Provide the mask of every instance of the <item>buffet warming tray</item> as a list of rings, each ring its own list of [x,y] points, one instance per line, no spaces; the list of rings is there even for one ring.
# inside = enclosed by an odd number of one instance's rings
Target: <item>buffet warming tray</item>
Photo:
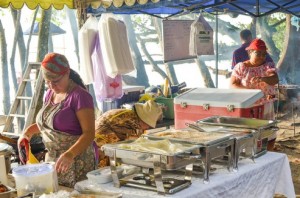
[[[217,126],[232,127],[237,128],[241,128],[259,130],[268,129],[274,127],[277,123],[277,121],[273,120],[265,120],[253,118],[232,117],[225,116],[213,116],[208,118],[202,119],[197,121],[197,123],[202,124]]]
[[[167,129],[167,130],[158,131],[149,133],[143,136],[148,137],[154,139],[167,139],[178,142],[182,142],[206,146],[211,145],[230,139],[233,135],[228,133],[210,132],[203,132],[199,133],[199,131],[195,130],[184,129],[180,130],[171,129]]]
[[[256,147],[256,141],[258,138],[258,131],[250,129],[236,128],[225,128],[221,126],[218,126],[201,124],[201,128],[198,124],[187,123],[187,126],[191,128],[202,132],[213,133],[217,132],[220,133],[228,133],[232,134],[232,138],[235,140],[234,145],[234,159],[233,168],[236,172],[238,169],[238,162],[240,158],[240,157],[247,158],[251,158],[254,162]]]
[[[196,124],[202,129],[206,128],[205,131],[209,128],[213,128],[220,133],[222,131],[236,133],[242,132],[247,133],[254,135],[255,143],[254,149],[255,155],[254,157],[258,157],[266,153],[267,149],[268,137],[271,137],[279,129],[276,127],[277,121],[275,120],[265,120],[253,118],[230,117],[224,116],[214,116],[197,121]]]
[[[106,144],[102,146],[102,150],[104,151],[105,155],[109,157],[113,180],[114,186],[119,187],[122,185],[125,185],[150,190],[155,190],[159,193],[163,194],[167,193],[171,194],[183,189],[187,187],[191,184],[191,179],[193,167],[193,163],[200,157],[199,150],[200,145],[195,145],[187,143],[179,143],[184,146],[184,150],[178,152],[172,153],[167,153],[148,150],[146,151],[131,149],[128,147],[136,141],[134,140],[126,140],[128,141],[123,141],[112,144]],[[133,175],[126,178],[119,178],[117,174],[116,167],[117,164],[125,164],[138,166],[143,168],[143,172],[150,174],[152,169],[153,169],[153,175],[148,177],[154,177],[154,182],[150,184],[145,183],[141,182],[142,178]],[[179,169],[185,167],[186,169],[184,180],[177,180],[163,177],[163,171],[171,170],[175,170]],[[179,144],[178,142],[169,141],[173,144]],[[148,140],[154,142],[155,141],[159,142],[160,140]]]
[[[182,129],[178,130],[161,128],[161,129],[148,130],[144,136],[151,139],[168,139],[177,142],[183,142],[192,144],[200,146],[199,151],[201,158],[196,161],[195,165],[202,167],[203,171],[203,175],[204,183],[209,183],[209,174],[211,166],[212,161],[217,158],[225,158],[227,161],[227,167],[230,172],[233,167],[234,147],[234,139],[232,138],[232,134],[221,133],[215,132],[217,133],[199,132],[198,130],[188,129]],[[176,133],[180,133],[182,135],[177,136]],[[183,134],[186,133],[186,135]]]

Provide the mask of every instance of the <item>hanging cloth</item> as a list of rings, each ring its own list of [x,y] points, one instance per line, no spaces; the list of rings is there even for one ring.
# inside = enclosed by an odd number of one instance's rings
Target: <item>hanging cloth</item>
[[[114,78],[119,74],[127,74],[135,69],[133,63],[128,40],[126,27],[124,23],[115,19],[109,14],[103,14],[100,19],[98,25],[99,34],[101,47],[102,50],[103,60],[106,72],[109,77]]]
[[[214,55],[213,38],[213,30],[206,20],[204,18],[201,14],[199,18],[194,21],[191,25],[190,37],[189,48],[189,54],[192,55]]]
[[[98,33],[97,27],[98,21],[96,17],[92,16],[90,16],[79,31],[78,34],[79,55],[80,61],[80,74],[85,84],[91,84],[94,80],[93,72],[93,68],[91,59],[91,55],[93,51],[95,44],[95,39]]]

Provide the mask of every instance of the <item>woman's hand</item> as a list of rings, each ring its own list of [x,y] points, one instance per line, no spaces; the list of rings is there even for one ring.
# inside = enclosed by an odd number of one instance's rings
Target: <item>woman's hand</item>
[[[28,154],[29,156],[28,152],[29,148],[30,140],[28,136],[24,134],[22,134],[18,139],[18,152],[20,161],[22,164],[26,164],[28,159]]]
[[[250,81],[252,83],[258,83],[262,82],[262,77],[252,77]]]
[[[63,173],[67,172],[74,162],[74,156],[71,152],[67,151],[65,153],[61,154],[61,155],[56,162],[55,168],[58,173]]]

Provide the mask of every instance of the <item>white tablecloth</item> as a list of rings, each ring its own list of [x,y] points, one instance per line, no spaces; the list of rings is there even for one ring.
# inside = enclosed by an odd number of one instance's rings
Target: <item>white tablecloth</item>
[[[229,172],[225,169],[217,170],[210,175],[210,184],[204,184],[202,178],[197,178],[193,177],[191,186],[183,190],[172,195],[165,195],[167,196],[158,195],[157,192],[143,190],[131,187],[120,186],[122,188],[117,188],[113,187],[113,183],[104,184],[100,186],[105,190],[122,193],[124,198],[166,197],[191,198],[237,198],[243,197],[244,198],[272,198],[275,193],[283,194],[289,198],[295,197],[295,192],[292,180],[288,158],[285,154],[270,152],[266,152],[268,153],[256,159],[255,158],[255,163],[249,159],[244,159],[239,162],[239,168],[238,172]]]

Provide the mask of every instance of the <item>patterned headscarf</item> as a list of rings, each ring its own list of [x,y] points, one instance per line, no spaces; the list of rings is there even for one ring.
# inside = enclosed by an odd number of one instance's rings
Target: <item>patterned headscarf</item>
[[[45,77],[50,80],[55,79],[65,74],[70,70],[70,67],[68,61],[65,56],[57,53],[51,53],[47,54],[42,62],[42,69],[44,76]]]

